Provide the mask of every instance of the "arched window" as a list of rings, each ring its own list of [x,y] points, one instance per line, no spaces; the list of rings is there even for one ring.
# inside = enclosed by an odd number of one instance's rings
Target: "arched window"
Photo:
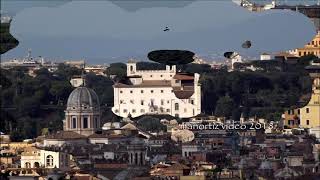
[[[30,162],[26,162],[25,164],[25,168],[31,168],[31,163]]]
[[[135,153],[135,155],[134,159],[135,157],[134,161],[135,160],[134,164],[137,165],[138,163],[138,153]]]
[[[34,168],[39,168],[40,166],[39,162],[35,162],[34,164]]]
[[[71,127],[74,129],[76,129],[77,125],[77,119],[74,115],[72,118],[72,123]]]
[[[50,166],[49,167],[53,166],[53,156],[52,155],[48,155],[46,158],[46,166]]]
[[[88,128],[88,118],[89,117],[85,116],[83,118],[83,127],[84,129]]]

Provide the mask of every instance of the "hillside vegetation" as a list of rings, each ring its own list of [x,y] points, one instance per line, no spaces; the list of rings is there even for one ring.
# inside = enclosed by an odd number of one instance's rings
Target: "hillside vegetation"
[[[209,115],[224,116],[238,120],[242,112],[244,116],[254,116],[268,119],[269,120],[279,120],[282,113],[287,109],[302,106],[307,103],[310,97],[311,89],[311,82],[307,72],[303,69],[311,60],[316,58],[313,56],[301,57],[297,65],[290,65],[285,63],[263,62],[251,62],[263,67],[259,70],[254,72],[249,70],[244,72],[236,71],[228,73],[226,69],[216,70],[211,69],[209,65],[204,65],[192,64],[176,67],[180,70],[190,72],[196,72],[201,74],[200,81],[202,88],[202,112]],[[81,74],[81,70],[76,68],[60,64],[57,71],[53,73],[49,72],[45,69],[38,70],[35,77],[27,76],[26,69],[18,68],[7,70],[1,69],[1,112],[0,131],[11,134],[14,140],[21,140],[25,138],[32,138],[41,134],[62,129],[62,122],[67,99],[69,95],[74,88],[70,85],[69,81],[72,76]],[[114,116],[110,109],[113,105],[113,90],[112,86],[114,82],[122,79],[126,74],[126,66],[122,63],[111,64],[106,71],[107,76],[98,76],[94,74],[87,74],[87,86],[94,89],[99,97],[101,105],[103,122],[114,121],[119,121],[119,117]],[[142,62],[138,64],[138,68],[148,69],[148,65],[154,68],[163,68],[162,65],[152,63]],[[138,122],[147,129],[154,129],[154,125],[151,123],[145,125],[138,118]],[[108,76],[111,75],[117,75],[117,79],[111,80]]]

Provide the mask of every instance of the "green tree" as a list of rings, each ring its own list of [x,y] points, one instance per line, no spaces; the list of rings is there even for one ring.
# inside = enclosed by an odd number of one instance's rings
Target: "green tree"
[[[160,124],[160,119],[150,116],[144,116],[138,120],[137,123],[138,127],[139,127],[147,131],[157,132],[166,130],[166,126],[164,126],[161,122]]]
[[[232,99],[228,96],[223,96],[222,98],[221,96],[217,102],[217,105],[215,111],[215,115],[217,116],[226,117],[230,117],[232,114],[233,109],[234,105],[234,103],[233,99]]]
[[[53,98],[54,96],[56,101],[63,100],[65,102],[67,99],[72,90],[72,87],[69,82],[65,81],[53,81],[50,90],[49,89],[51,96],[52,94]]]
[[[108,76],[115,75],[116,77],[120,79],[126,76],[126,73],[127,69],[126,64],[122,63],[113,63],[109,65],[111,66],[107,68],[105,72]]]

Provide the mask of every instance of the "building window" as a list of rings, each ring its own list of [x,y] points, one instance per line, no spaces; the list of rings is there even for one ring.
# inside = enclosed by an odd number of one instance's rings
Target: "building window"
[[[164,100],[161,100],[161,105],[164,105]]]
[[[180,83],[180,80],[175,80],[176,85],[177,84]]]
[[[142,91],[141,89],[141,93],[144,93],[143,89]]]
[[[175,118],[176,116],[178,119],[179,115],[180,114],[175,114]]]
[[[130,103],[133,104],[134,104],[134,100],[130,100]]]
[[[154,99],[150,99],[150,105],[153,106],[154,106],[154,102],[155,100]]]
[[[165,91],[161,90],[160,92],[163,93]]]
[[[294,120],[289,120],[288,123],[290,125],[294,125]]]
[[[117,109],[116,108],[115,113],[118,113],[120,111]]]
[[[141,100],[141,105],[144,105],[144,100]]]
[[[143,109],[141,109],[140,112],[143,113],[146,111]]]
[[[78,126],[76,125],[77,123],[77,119],[74,115],[72,118],[72,128],[74,129]]]
[[[151,90],[150,92],[153,93],[155,91]]]
[[[151,74],[150,77],[153,77]]]
[[[194,100],[192,98],[191,102],[192,106],[194,104]]]
[[[309,108],[306,108],[306,113],[309,113]]]
[[[163,77],[163,75],[160,75],[160,77]]]
[[[94,127],[97,128],[99,127],[98,118],[96,117],[94,117]]]
[[[165,110],[169,113],[170,111],[170,109]]]
[[[120,100],[120,104],[123,104],[123,100]]]
[[[132,89],[131,91],[130,89],[130,93],[133,93]]]
[[[179,104],[177,103],[175,103],[175,110],[178,111],[179,109]]]
[[[136,113],[136,110],[134,109],[132,109],[132,113]]]
[[[53,156],[52,155],[48,155],[46,158],[46,166],[52,167],[53,165]]]
[[[310,120],[306,120],[306,125],[309,125],[310,122],[308,121]]]
[[[30,162],[26,162],[25,164],[25,168],[31,168],[31,163]]]
[[[185,109],[184,107],[184,113],[188,112],[187,111],[186,107]]]
[[[298,109],[297,113],[298,111],[298,115],[300,115],[300,109]]]
[[[83,117],[83,127],[84,129],[88,128],[88,117],[84,116],[86,117]]]
[[[127,113],[127,109],[123,109],[123,112],[126,113]]]
[[[121,95],[123,92],[124,91],[120,91]]]

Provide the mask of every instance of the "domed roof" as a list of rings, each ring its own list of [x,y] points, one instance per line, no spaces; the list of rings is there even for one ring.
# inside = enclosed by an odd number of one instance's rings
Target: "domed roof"
[[[84,106],[95,107],[99,107],[100,104],[99,101],[97,94],[91,89],[86,87],[79,87],[74,90],[73,90],[69,96],[67,103],[67,107],[79,107]]]

